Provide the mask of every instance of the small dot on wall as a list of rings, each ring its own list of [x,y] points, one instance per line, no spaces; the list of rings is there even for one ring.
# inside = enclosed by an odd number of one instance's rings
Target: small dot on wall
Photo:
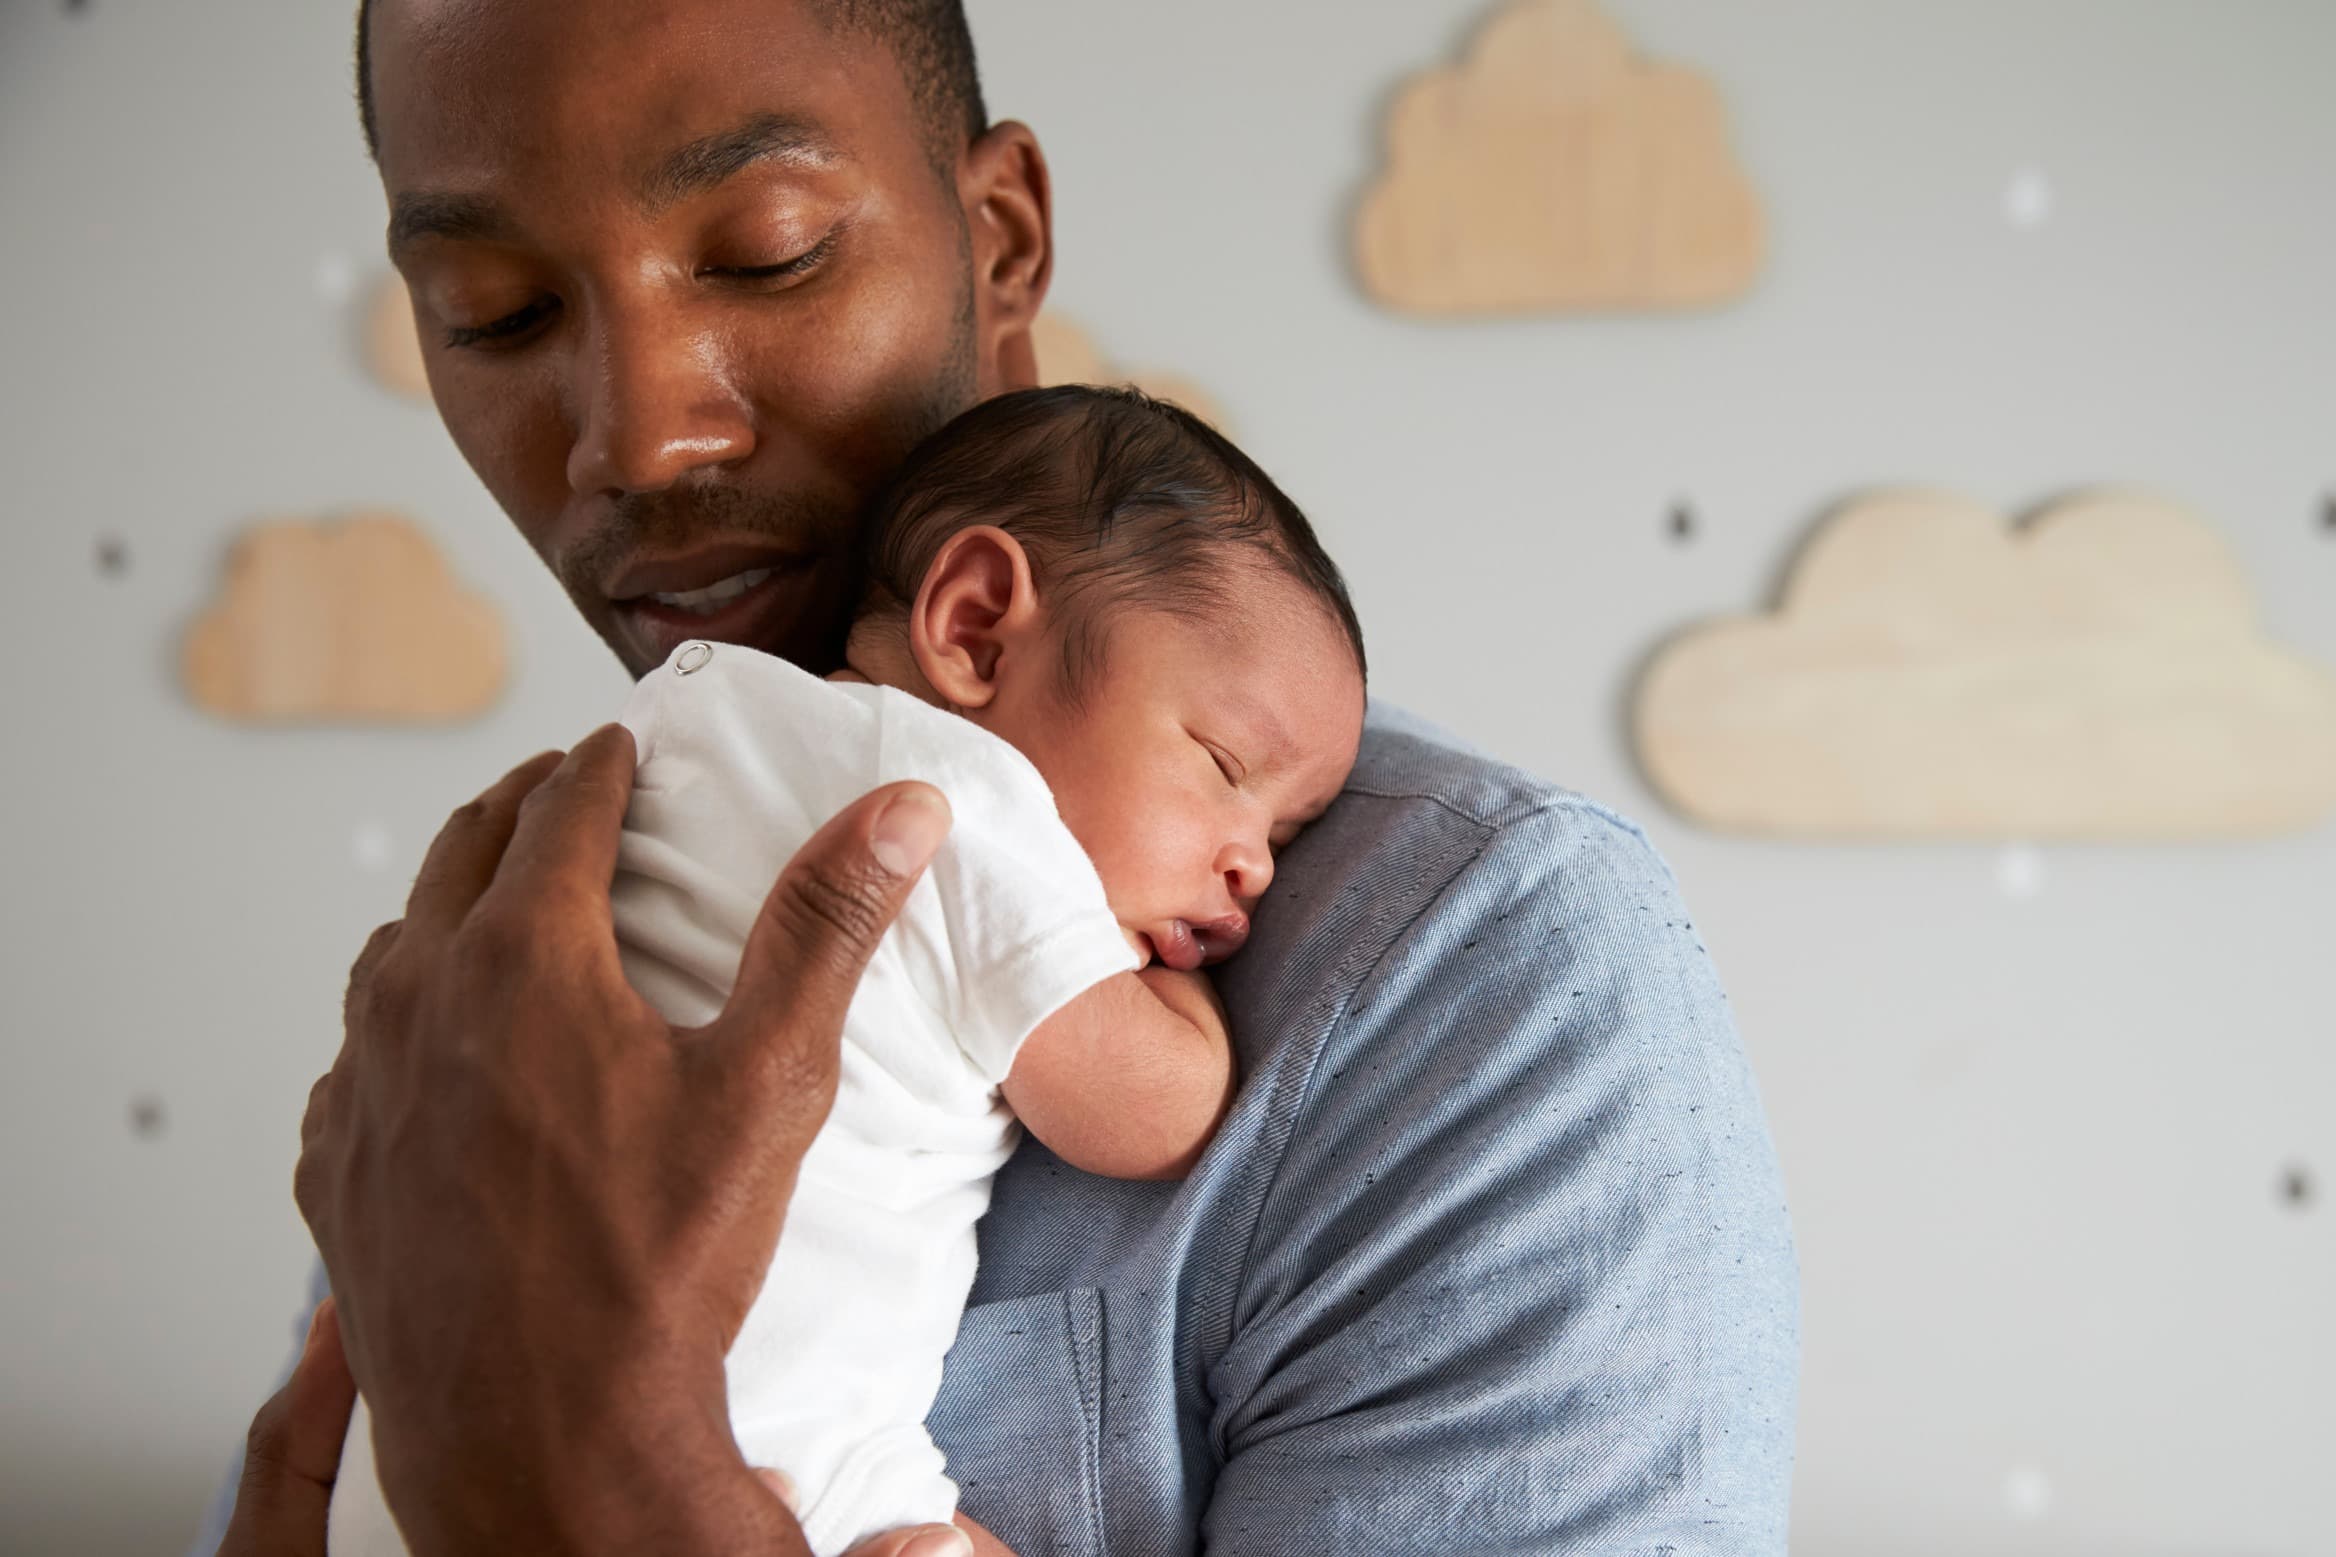
[[[2307,1209],[2317,1196],[2310,1170],[2303,1164],[2298,1162],[2287,1165],[2281,1172],[2279,1186],[2279,1198],[2290,1210],[2301,1211]]]
[[[313,282],[318,295],[325,302],[336,305],[345,303],[354,295],[358,277],[356,265],[347,254],[337,251],[328,251],[318,256],[313,273]]]
[[[129,1111],[129,1121],[132,1134],[137,1139],[150,1141],[161,1138],[167,1126],[167,1114],[163,1103],[158,1097],[142,1095],[131,1100]]]
[[[352,831],[350,845],[352,860],[360,869],[370,873],[386,871],[394,861],[394,841],[387,826],[377,820],[367,820],[359,823]]]
[[[99,572],[107,577],[118,578],[126,575],[129,567],[129,553],[126,543],[116,536],[100,537],[95,549],[95,561]]]
[[[2018,899],[2034,898],[2042,891],[2044,883],[2044,860],[2039,851],[2030,845],[2020,844],[2006,848],[1997,860],[1997,880],[1999,888],[2007,897]]]
[[[2320,524],[2323,532],[2336,536],[2336,491],[2332,491],[2324,497],[2320,513]]]
[[[2007,1512],[2014,1518],[2026,1521],[2039,1519],[2049,1512],[2053,1501],[2053,1489],[2049,1478],[2041,1471],[2033,1467],[2017,1467],[2007,1473],[2003,1479],[2002,1494]]]
[[[2051,216],[2055,201],[2054,190],[2047,176],[2039,169],[2031,167],[2017,171],[2007,185],[2003,197],[2003,209],[2006,222],[2017,228],[2030,229],[2041,225]]]
[[[1668,516],[1667,531],[1676,543],[1685,544],[1694,540],[1697,528],[1697,521],[1694,509],[1687,501],[1681,500],[1673,505]]]

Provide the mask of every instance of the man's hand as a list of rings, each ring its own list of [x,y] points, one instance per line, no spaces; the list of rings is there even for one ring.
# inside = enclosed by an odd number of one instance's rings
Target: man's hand
[[[739,1459],[727,1422],[722,1362],[768,1267],[801,1159],[834,1099],[842,1018],[867,960],[949,827],[946,801],[925,785],[880,789],[826,825],[781,875],[749,940],[727,1010],[704,1029],[676,1031],[628,985],[618,960],[608,893],[635,763],[630,733],[608,725],[575,748],[525,763],[452,816],[431,847],[401,921],[376,931],[351,971],[342,1053],[311,1095],[295,1189],[337,1296],[349,1362],[372,1407],[382,1486],[414,1552],[802,1551],[794,1521]]]
[[[218,1550],[218,1557],[325,1557],[329,1502],[357,1392],[343,1350],[331,1297],[317,1307],[302,1354],[286,1384],[259,1409],[250,1429],[234,1514]]]
[[[285,1385],[263,1405],[251,1424],[234,1514],[216,1557],[326,1557],[330,1502],[356,1397],[340,1336],[333,1298],[327,1297],[316,1309],[303,1351]],[[1010,1551],[962,1512],[954,1528],[928,1525],[887,1532],[855,1547],[848,1557],[1014,1557]],[[758,1468],[756,1476],[793,1511],[795,1490],[782,1472]]]

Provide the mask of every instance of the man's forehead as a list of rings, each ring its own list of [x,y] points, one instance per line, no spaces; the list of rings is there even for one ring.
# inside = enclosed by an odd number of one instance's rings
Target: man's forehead
[[[408,159],[434,164],[556,155],[563,165],[594,159],[636,185],[645,200],[697,178],[676,160],[688,156],[699,164],[779,153],[835,156],[850,135],[833,110],[844,105],[829,88],[856,50],[823,23],[814,0],[372,0],[368,66],[385,170]]]
[[[364,0],[375,40],[388,28],[397,28],[402,36],[429,46],[462,48],[500,36],[554,32],[582,38],[657,35],[673,38],[730,27],[754,28],[812,26],[828,32],[827,0]]]

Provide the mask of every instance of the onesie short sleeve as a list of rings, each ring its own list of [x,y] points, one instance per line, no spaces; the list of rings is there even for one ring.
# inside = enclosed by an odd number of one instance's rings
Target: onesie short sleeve
[[[937,786],[952,805],[953,827],[865,975],[847,1034],[914,1090],[963,1087],[969,1066],[986,1092],[1002,1082],[1022,1041],[1046,1017],[1099,981],[1137,965],[1090,859],[1063,822],[1043,776],[1016,748],[967,719],[892,688],[820,679],[781,659],[746,647],[686,642],[641,683],[622,714],[639,751],[632,813],[620,853],[621,885],[641,907],[627,922],[659,931],[655,952],[634,974],[663,987],[677,969],[716,1010],[733,982],[740,948],[780,867],[822,823],[873,789],[909,778]]]
[[[1035,767],[1016,748],[965,720],[889,688],[852,688],[878,698],[882,746],[877,783],[915,778],[938,786],[952,804],[953,828],[927,875],[946,929],[948,967],[927,992],[971,1064],[993,1086],[1003,1081],[1021,1044],[1038,1024],[1098,982],[1140,965],[1110,909],[1096,868],[1060,817],[1050,789]]]

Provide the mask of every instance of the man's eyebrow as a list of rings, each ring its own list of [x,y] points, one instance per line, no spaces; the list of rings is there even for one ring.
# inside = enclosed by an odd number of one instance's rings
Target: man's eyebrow
[[[811,167],[832,164],[840,154],[831,138],[811,124],[779,114],[763,114],[737,127],[689,142],[670,153],[638,187],[638,200],[652,211],[713,188],[752,165],[773,160]],[[448,192],[406,192],[395,197],[388,233],[388,250],[393,254],[425,237],[492,242],[510,237],[515,228],[502,208],[482,196]]]
[[[639,189],[643,206],[655,210],[709,190],[756,163],[773,160],[805,166],[820,166],[834,162],[839,154],[833,140],[814,125],[780,114],[762,114],[735,128],[695,140],[670,153]]]
[[[427,236],[459,240],[489,241],[507,236],[512,226],[499,207],[479,196],[433,192],[402,192],[395,197],[388,233],[388,250],[393,254]]]

